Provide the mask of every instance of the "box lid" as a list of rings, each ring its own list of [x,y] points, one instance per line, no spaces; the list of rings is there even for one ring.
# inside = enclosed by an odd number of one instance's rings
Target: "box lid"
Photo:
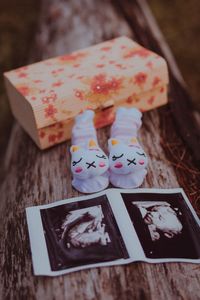
[[[94,109],[106,107],[131,95],[136,95],[163,85],[168,83],[168,74],[166,62],[163,58],[141,46],[127,37],[121,37],[81,50],[65,55],[39,62],[4,73],[4,75],[17,90],[23,95],[25,100],[29,102],[34,112],[37,128],[42,128],[60,121],[72,118],[80,112],[88,108]]]

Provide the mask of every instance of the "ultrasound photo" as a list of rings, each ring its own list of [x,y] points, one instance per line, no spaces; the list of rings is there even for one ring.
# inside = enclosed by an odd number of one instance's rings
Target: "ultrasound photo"
[[[86,265],[87,264],[99,263],[128,257],[127,251],[112,211],[106,195],[85,201],[79,201],[71,203],[40,210],[45,236],[51,268],[54,271],[61,270],[73,267]]]
[[[171,194],[146,194],[129,194],[123,193],[121,194],[137,234],[146,256],[149,258],[188,258],[193,259],[200,258],[200,234],[199,227],[192,215],[181,193]]]
[[[109,235],[105,230],[104,216],[100,205],[92,207],[69,212],[66,216],[61,228],[58,232],[62,233],[60,238],[65,244],[67,248],[73,247],[78,248],[84,248],[88,247],[93,244],[106,245],[111,242]]]
[[[138,207],[144,222],[148,227],[148,228],[150,235],[152,241],[156,241],[160,239],[164,236],[167,238],[172,239],[177,235],[182,234],[182,231],[183,227],[178,217],[182,215],[182,214],[177,207],[173,209],[169,203],[165,202],[157,202],[153,201],[155,202],[133,202],[131,203],[137,207]]]

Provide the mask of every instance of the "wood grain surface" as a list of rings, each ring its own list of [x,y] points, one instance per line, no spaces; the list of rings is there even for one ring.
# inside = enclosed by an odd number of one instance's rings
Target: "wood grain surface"
[[[2,274],[0,295],[0,299],[67,299],[71,300],[76,299],[143,299],[189,299],[193,300],[200,299],[200,266],[187,263],[169,263],[152,265],[140,262],[125,266],[106,267],[86,270],[54,278],[33,276],[31,257],[25,213],[25,207],[47,203],[66,198],[77,196],[78,192],[71,188],[71,177],[69,169],[70,161],[69,151],[70,143],[59,145],[44,151],[39,150],[17,123],[13,128],[5,160],[6,176],[0,191],[1,195],[0,209],[1,255],[1,270]],[[128,18],[119,1],[93,0],[74,0],[43,0],[40,22],[30,61],[33,61],[65,53],[124,34],[138,40],[147,46],[153,48],[151,41],[155,39],[149,27],[141,3],[147,4],[143,1],[131,1],[134,14],[139,16],[132,24]],[[144,114],[143,126],[140,132],[140,139],[150,158],[148,174],[143,186],[167,188],[182,186],[197,211],[199,211],[199,201],[200,173],[195,164],[189,149],[180,137],[179,127],[176,122],[171,105],[166,106]],[[107,151],[106,141],[109,135],[109,127],[98,131],[100,145]],[[177,68],[176,73],[171,69],[171,80],[177,80],[180,89],[181,83],[181,76]],[[170,88],[170,102],[177,101],[173,83]],[[124,1],[124,9],[129,1]],[[182,99],[178,98],[180,107]]]

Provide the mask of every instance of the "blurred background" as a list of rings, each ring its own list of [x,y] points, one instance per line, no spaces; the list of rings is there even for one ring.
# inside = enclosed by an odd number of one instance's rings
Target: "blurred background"
[[[0,166],[6,149],[10,133],[12,127],[13,119],[9,107],[2,77],[3,72],[26,64],[31,50],[34,34],[37,29],[37,25],[39,17],[41,0],[0,0],[0,74],[1,78],[0,83]],[[200,0],[189,0],[185,1],[179,0],[148,0],[148,3],[159,25],[161,30],[175,57],[179,67],[188,86],[192,97],[194,106],[200,111],[200,97],[198,89],[200,85],[200,61],[199,57],[200,45]]]

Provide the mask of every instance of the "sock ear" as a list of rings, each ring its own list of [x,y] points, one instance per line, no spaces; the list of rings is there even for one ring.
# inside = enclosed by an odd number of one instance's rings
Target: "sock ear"
[[[70,152],[71,154],[79,150],[80,148],[80,146],[74,145],[73,144],[70,148]]]
[[[120,143],[118,139],[112,138],[110,139],[109,139],[108,143],[109,149],[119,144]]]
[[[136,137],[132,137],[130,141],[130,144],[138,144],[138,141]]]
[[[89,148],[99,147],[98,146],[95,140],[94,139],[90,139],[88,145]]]

